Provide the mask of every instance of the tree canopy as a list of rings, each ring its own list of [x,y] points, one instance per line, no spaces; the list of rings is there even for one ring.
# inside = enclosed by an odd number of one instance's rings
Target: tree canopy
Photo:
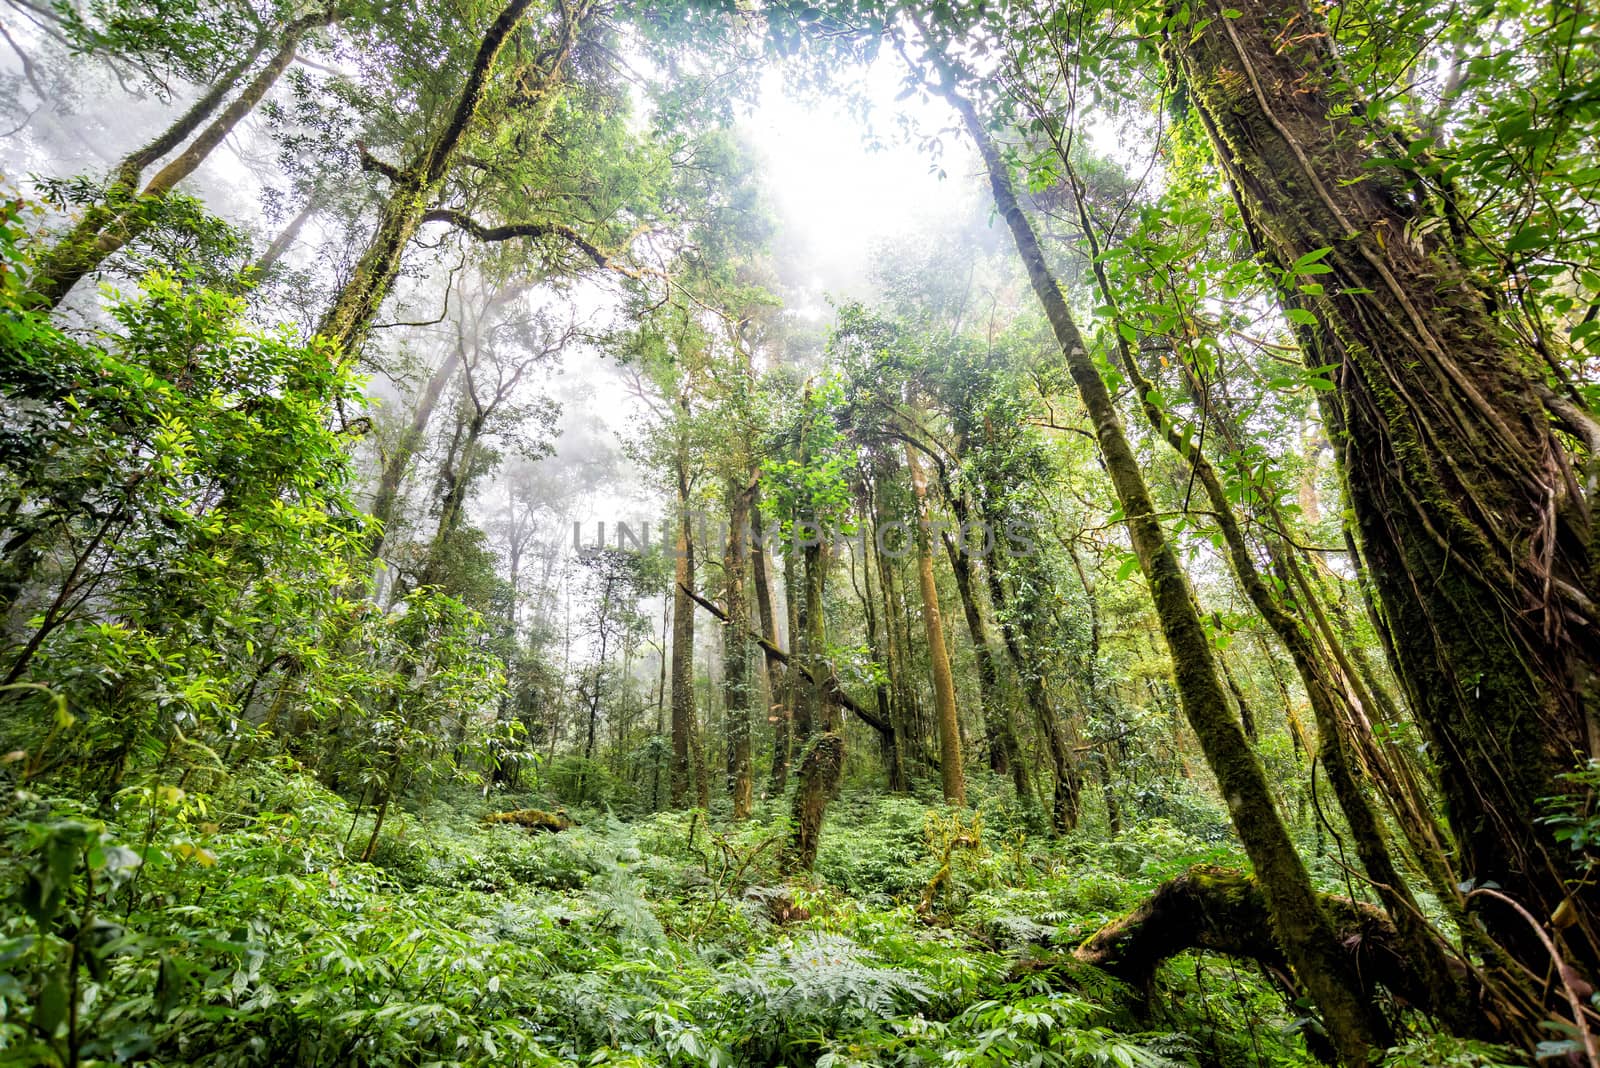
[[[0,1064],[93,1065],[1600,1064],[1600,225],[1600,18],[1569,0],[1244,0],[763,4],[541,0],[271,3],[6,0],[0,13],[0,186]],[[829,114],[827,158],[795,161]],[[897,176],[875,187],[862,145]]]

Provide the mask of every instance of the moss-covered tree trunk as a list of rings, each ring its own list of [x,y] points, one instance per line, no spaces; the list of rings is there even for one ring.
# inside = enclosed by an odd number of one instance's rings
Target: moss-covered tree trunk
[[[965,781],[954,679],[944,635],[938,589],[934,573],[926,476],[915,447],[906,445],[906,458],[918,511],[915,539],[924,628],[928,650],[935,703],[937,733],[940,749],[941,782],[945,803],[955,805],[965,805]]]
[[[392,185],[371,241],[317,327],[316,333],[336,345],[345,358],[353,357],[399,272],[404,251],[440,195],[456,159],[459,148],[476,119],[498,59],[535,0],[510,0],[487,29],[447,120],[406,165],[395,169],[367,158],[364,165],[389,175]],[[559,25],[525,91],[534,95],[548,95],[560,79],[590,5],[584,0],[559,5]]]
[[[843,727],[837,703],[826,698],[826,682],[833,676],[825,657],[825,625],[823,617],[823,600],[827,554],[822,544],[808,545],[803,551],[804,573],[804,625],[806,630],[807,664],[811,677],[809,703],[814,712],[813,729],[805,739],[791,811],[792,834],[784,855],[784,869],[789,872],[810,871],[814,865],[825,812],[842,776],[845,747]]]
[[[1285,276],[1281,296],[1309,322],[1300,331],[1310,364],[1331,367],[1335,390],[1324,395],[1323,413],[1338,454],[1365,558],[1401,679],[1442,770],[1441,783],[1465,876],[1495,883],[1540,916],[1571,916],[1566,941],[1583,964],[1600,966],[1600,886],[1581,877],[1582,857],[1554,840],[1539,799],[1572,790],[1558,778],[1591,755],[1595,671],[1600,670],[1592,526],[1585,496],[1555,424],[1586,434],[1585,415],[1550,395],[1532,363],[1492,318],[1473,279],[1430,228],[1431,210],[1405,173],[1380,161],[1399,154],[1394,135],[1366,120],[1356,90],[1343,84],[1329,34],[1301,0],[1235,3],[1198,5],[1195,25],[1174,29],[1166,45],[1206,123],[1255,244]],[[1496,937],[1539,974],[1550,962],[1525,923],[1508,910],[1485,906],[1484,915]],[[1328,268],[1308,293],[1293,273],[1311,259]]]
[[[1282,597],[1263,577],[1219,475],[1202,449],[1190,440],[1169,420],[1124,334],[1119,329],[1114,339],[1121,365],[1130,378],[1144,414],[1153,431],[1187,462],[1211,505],[1212,516],[1222,534],[1231,567],[1244,592],[1292,658],[1317,724],[1319,760],[1350,830],[1356,854],[1395,925],[1400,939],[1422,973],[1432,975],[1441,992],[1449,989],[1456,971],[1441,952],[1440,944],[1394,860],[1383,827],[1358,779],[1356,754],[1352,751],[1353,720],[1360,712],[1334,662],[1318,644],[1309,614],[1296,603],[1291,592]],[[1118,304],[1099,254],[1099,246],[1076,174],[1072,174],[1079,220],[1093,257],[1095,274],[1102,298],[1115,310]],[[1254,734],[1244,697],[1219,656],[1218,665],[1239,706],[1241,725],[1248,737]],[[1456,1020],[1464,1020],[1471,1011],[1464,1001],[1457,1003]],[[1281,547],[1270,547],[1274,559],[1281,557]],[[1439,885],[1440,893],[1453,893],[1449,885]],[[1280,589],[1292,591],[1288,582],[1280,582]]]
[[[135,190],[143,169],[177,146],[215,112],[232,87],[264,49],[260,48],[234,67],[169,128],[121,162],[103,201],[92,206],[40,259],[29,281],[33,297],[46,307],[56,308],[81,279],[96,270],[111,256],[149,229],[158,220],[160,202],[182,181],[191,175],[258,105],[290,65],[305,34],[334,20],[335,12],[326,9],[297,19],[285,26],[269,61],[175,159],[160,170],[142,190]]]
[[[751,716],[752,694],[755,690],[747,629],[749,613],[746,590],[746,574],[749,569],[748,531],[752,485],[734,479],[727,487],[729,531],[724,563],[726,608],[729,622],[723,629],[723,690],[729,761],[729,786],[734,820],[748,819],[751,811],[753,791],[752,777]]]
[[[972,104],[958,92],[953,68],[940,56],[933,57],[941,75],[934,87],[957,109],[985,164],[998,213],[1007,224],[1095,430],[1099,451],[1126,520],[1133,547],[1149,587],[1171,658],[1183,710],[1204,751],[1263,890],[1276,935],[1298,977],[1316,1003],[1341,1060],[1350,1065],[1365,1065],[1371,1050],[1388,1046],[1393,1035],[1338,946],[1332,924],[1321,908],[1308,873],[1278,813],[1266,776],[1229,706],[1190,586],[1166,534],[1110,393],[1097,370],[1034,232],[1016,197],[1010,170]]]

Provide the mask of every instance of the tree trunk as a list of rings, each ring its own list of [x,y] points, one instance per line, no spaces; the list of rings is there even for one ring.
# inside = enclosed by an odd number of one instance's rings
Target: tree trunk
[[[686,469],[680,464],[678,501],[679,517],[674,559],[674,580],[671,662],[671,735],[672,755],[669,791],[670,803],[674,809],[686,806],[692,781],[691,752],[696,719],[694,685],[694,604],[689,593],[694,587],[695,573],[692,522]]]
[[[1191,948],[1258,963],[1291,995],[1299,993],[1288,976],[1284,953],[1273,936],[1268,907],[1257,880],[1239,872],[1201,865],[1161,885],[1141,907],[1101,929],[1073,953],[1078,962],[1091,964],[1136,987],[1147,987],[1161,963]],[[1333,918],[1354,973],[1360,976],[1369,997],[1379,985],[1412,1007],[1440,1019],[1453,1008],[1450,991],[1473,983],[1464,964],[1458,967],[1445,991],[1438,989],[1426,971],[1418,969],[1388,918],[1375,907],[1332,895],[1320,895],[1321,907]],[[1485,1038],[1499,1037],[1500,1022],[1480,1014],[1466,1021],[1465,1033]],[[1441,943],[1435,950],[1441,955],[1449,950]]]
[[[1003,645],[1049,757],[1053,791],[1051,818],[1053,831],[1061,833],[1076,829],[1081,801],[1081,777],[1064,728],[1046,689],[1038,666],[1034,664],[1024,644],[1026,639],[1018,623],[1004,611],[1008,605],[1008,599],[999,569],[992,566],[984,568],[992,603],[1003,612],[1000,630]]]
[[[268,38],[262,36],[253,49],[217,78],[186,112],[153,139],[124,157],[114,172],[103,200],[89,207],[75,225],[43,256],[30,283],[30,288],[53,308],[68,292],[54,276],[69,269],[73,255],[80,255],[109,223],[136,199],[143,170],[174,149],[190,136],[213,114],[265,50]]]
[[[907,444],[906,457],[918,509],[918,520],[915,540],[918,558],[918,573],[935,702],[937,731],[940,747],[940,770],[944,801],[948,804],[960,806],[965,804],[965,785],[953,675],[943,633],[938,591],[934,574],[929,521],[926,478],[915,448]]]
[[[811,675],[808,701],[814,713],[814,732],[805,738],[805,746],[798,773],[799,784],[793,798],[791,839],[785,851],[784,870],[789,873],[813,869],[822,823],[827,806],[839,784],[845,755],[845,739],[836,703],[826,699],[826,680],[833,676],[825,660],[825,626],[822,612],[826,559],[823,545],[811,545],[804,547],[805,625],[807,636],[807,660]]]
[[[840,779],[843,764],[844,746],[842,733],[829,733],[816,734],[805,749],[797,773],[799,784],[793,800],[792,811],[793,833],[782,860],[785,873],[810,872],[814,866],[826,807]]]
[[[1440,991],[1449,990],[1454,972],[1418,903],[1395,864],[1381,824],[1357,778],[1350,743],[1353,721],[1360,713],[1334,666],[1318,646],[1305,613],[1293,611],[1293,602],[1277,594],[1263,578],[1221,480],[1206,454],[1175,427],[1157,402],[1153,383],[1146,377],[1124,335],[1118,329],[1114,343],[1151,429],[1188,463],[1206,495],[1227,548],[1231,567],[1246,595],[1289,654],[1300,677],[1317,724],[1319,757],[1353,838],[1357,856],[1396,927],[1398,936],[1423,973],[1430,975]],[[1069,166],[1080,223],[1091,253],[1102,298],[1115,310],[1117,302],[1099,255],[1099,244],[1085,206],[1082,186]],[[1217,659],[1224,680],[1236,698],[1244,734],[1253,740],[1255,729],[1246,701],[1220,653]],[[1286,574],[1279,579],[1284,590],[1292,590]],[[1276,559],[1282,552],[1276,545],[1270,551]]]
[[[441,395],[462,361],[462,348],[458,344],[432,374],[419,397],[410,423],[383,462],[370,513],[376,524],[369,534],[365,558],[370,562],[381,555],[398,500],[399,490],[412,461],[422,446],[428,426]]]
[[[1331,88],[1339,63],[1320,19],[1297,0],[1270,5],[1252,0],[1222,16],[1220,3],[1197,7],[1198,28],[1171,33],[1166,48],[1191,88],[1256,247],[1289,276],[1281,295],[1288,306],[1316,321],[1299,332],[1311,366],[1332,366],[1335,390],[1320,396],[1402,682],[1443,772],[1440,780],[1466,877],[1495,882],[1539,916],[1572,916],[1566,938],[1579,963],[1600,967],[1600,885],[1584,876],[1582,854],[1555,840],[1539,799],[1576,791],[1560,778],[1589,757],[1596,671],[1595,553],[1588,504],[1551,417],[1594,446],[1594,420],[1545,390],[1530,355],[1517,350],[1493,321],[1473,280],[1430,226],[1432,215],[1413,193],[1414,176],[1377,159],[1405,154],[1396,137],[1365,118],[1352,90]],[[1527,967],[1543,974],[1548,955],[1523,920],[1497,902],[1482,909],[1490,929]],[[1311,260],[1323,266],[1320,294],[1301,291],[1294,272]]]
[[[774,727],[771,791],[775,795],[781,794],[786,788],[797,718],[797,710],[801,697],[801,683],[797,672],[792,666],[785,672],[780,709]],[[798,654],[802,649],[803,637],[799,622],[799,587],[793,547],[785,548],[783,563],[786,619],[790,648]]]
[[[729,622],[723,629],[723,680],[724,706],[729,754],[729,787],[734,820],[749,818],[752,804],[751,696],[755,689],[747,635],[746,573],[749,569],[749,547],[747,539],[753,485],[734,479],[727,488],[729,523],[728,544],[724,562],[726,605]]]
[[[887,790],[896,793],[909,792],[910,783],[905,764],[904,740],[894,728],[898,721],[893,686],[896,669],[891,636],[886,633],[888,623],[883,601],[877,596],[882,587],[881,562],[877,568],[873,564],[879,561],[874,547],[863,550],[863,582],[862,600],[869,654],[875,662],[884,666],[883,675],[875,686],[878,714],[892,728],[882,735]],[[876,534],[872,524],[863,516],[864,528]],[[876,569],[880,574],[876,590],[873,574]]]
[[[1100,454],[1120,504],[1168,646],[1183,707],[1228,803],[1237,831],[1262,885],[1276,932],[1287,957],[1318,1006],[1341,1059],[1350,1065],[1365,1065],[1370,1051],[1391,1045],[1392,1032],[1358,982],[1311,885],[1310,878],[1280,818],[1265,775],[1228,704],[1189,583],[1157,517],[1155,506],[1110,394],[1094,364],[1036,236],[1017,199],[1009,169],[972,105],[957,92],[954,74],[945,58],[934,56],[942,77],[936,88],[956,108],[985,163],[998,212],[1007,224],[1094,427]]]
[[[315,191],[299,211],[289,221],[270,243],[249,270],[249,277],[254,281],[261,279],[277,264],[297,240],[305,225],[321,208],[321,198]]]
[[[751,525],[754,543],[751,547],[752,575],[755,587],[757,615],[762,635],[773,645],[792,643],[792,637],[779,635],[772,581],[771,560],[761,508],[760,483],[753,485],[750,505]],[[774,737],[771,793],[782,793],[787,772],[787,726],[784,691],[788,672],[774,659],[764,658],[768,686],[766,715],[760,718],[771,725]],[[784,769],[779,769],[780,731],[783,736],[782,746]]]
[[[984,613],[973,582],[972,569],[977,566],[965,550],[946,532],[944,542],[954,572],[968,630],[977,663],[983,714],[991,753],[990,764],[995,773],[1011,775],[1019,803],[1030,809],[1036,802],[1026,760],[1022,752],[1010,706],[1000,688],[1000,679],[992,638],[992,630]]]
[[[475,409],[466,419],[460,447],[448,457],[440,479],[446,490],[440,504],[440,514],[434,535],[429,544],[419,582],[423,586],[436,585],[444,579],[447,560],[447,548],[465,513],[467,494],[473,478],[472,469],[477,460],[478,444],[486,424],[487,412]]]
[[[335,346],[344,359],[353,358],[361,346],[371,322],[397,277],[405,250],[429,210],[438,199],[463,141],[487,92],[490,77],[497,60],[535,0],[510,0],[487,30],[447,121],[405,167],[392,170],[392,191],[383,206],[373,238],[315,332]],[[544,66],[524,83],[524,91],[538,96],[549,92],[558,80],[573,48],[579,26],[589,11],[589,0],[577,0],[572,5],[561,5],[558,37],[544,57]]]
[[[105,260],[150,228],[156,220],[159,202],[180,182],[192,174],[259,103],[293,61],[302,38],[309,30],[332,22],[336,13],[324,10],[295,20],[286,26],[275,54],[233,101],[180,154],[159,171],[129,204],[99,204],[43,256],[30,281],[30,287],[47,307],[57,307],[82,277],[96,270]],[[175,131],[193,127],[221,101],[220,82],[165,134],[124,161],[112,190],[129,197],[143,165],[160,157],[149,153],[158,147],[176,147]]]

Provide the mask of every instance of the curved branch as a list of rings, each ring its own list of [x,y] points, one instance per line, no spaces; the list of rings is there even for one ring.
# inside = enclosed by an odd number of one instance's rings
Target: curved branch
[[[828,700],[853,713],[865,723],[887,737],[894,733],[892,726],[876,714],[868,710],[844,691],[836,675],[831,674],[822,682]],[[767,658],[795,669],[808,680],[815,682],[815,677],[808,666],[795,663],[789,654],[763,635],[750,628],[749,636],[763,651]],[[696,593],[688,587],[680,583],[679,588],[697,604],[726,625],[730,622],[725,611],[713,602]]]
[[[1266,900],[1255,878],[1238,871],[1200,864],[1157,888],[1139,908],[1102,928],[1074,951],[1075,960],[1094,966],[1134,986],[1147,985],[1163,962],[1188,950],[1201,950],[1256,962],[1292,991],[1299,986],[1275,936]],[[1459,998],[1460,993],[1476,994],[1476,981],[1456,961],[1458,990],[1439,990],[1409,956],[1392,922],[1377,907],[1335,895],[1317,894],[1317,903],[1333,923],[1343,952],[1349,956],[1363,987],[1383,986],[1399,1001],[1459,1029],[1478,1032],[1481,1037],[1495,1037],[1506,1025],[1485,1011],[1462,1012],[1463,1001],[1470,1006],[1473,998]]]
[[[558,238],[578,249],[597,266],[636,280],[641,277],[641,272],[614,259],[612,254],[605,251],[570,227],[555,222],[530,222],[488,226],[455,209],[437,208],[424,213],[423,222],[443,222],[481,241],[494,242],[518,239]]]

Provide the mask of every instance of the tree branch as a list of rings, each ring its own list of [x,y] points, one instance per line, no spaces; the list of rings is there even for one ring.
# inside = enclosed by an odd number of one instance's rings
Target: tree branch
[[[437,208],[424,213],[423,222],[443,222],[470,235],[479,241],[494,242],[527,238],[557,237],[578,249],[597,266],[636,280],[642,276],[639,271],[620,263],[608,253],[568,226],[552,222],[532,222],[487,226],[456,209]]]
[[[844,691],[836,675],[830,674],[822,683],[826,696],[837,705],[853,713],[865,723],[886,736],[893,734],[893,728],[879,716],[865,708]],[[791,655],[751,627],[747,629],[748,635],[763,651],[769,660],[774,660],[799,671],[801,675],[814,683],[817,678],[807,666],[795,663]],[[725,611],[713,602],[699,595],[683,584],[678,584],[680,588],[696,603],[726,625],[730,622]]]

